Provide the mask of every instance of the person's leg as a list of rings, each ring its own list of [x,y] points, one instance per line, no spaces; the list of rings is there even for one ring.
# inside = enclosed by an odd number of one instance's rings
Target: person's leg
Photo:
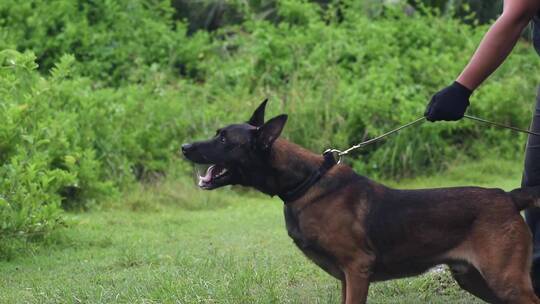
[[[525,163],[522,181],[522,187],[540,185],[540,136],[529,135],[525,155]],[[525,215],[526,221],[533,235],[533,263],[531,273],[533,283],[536,295],[540,295],[540,208],[533,208],[525,211]],[[540,87],[539,89],[535,109],[530,128],[531,131],[536,132],[540,132]]]

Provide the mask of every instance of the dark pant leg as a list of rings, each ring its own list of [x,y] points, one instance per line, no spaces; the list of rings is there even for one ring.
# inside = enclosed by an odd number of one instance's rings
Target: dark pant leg
[[[529,135],[526,150],[524,171],[522,181],[522,187],[540,185],[540,136]],[[533,264],[531,272],[531,275],[536,294],[540,296],[540,208],[532,208],[525,211],[525,215],[526,221],[533,235]],[[540,132],[540,87],[539,89],[535,109],[530,128],[531,131],[536,132]]]

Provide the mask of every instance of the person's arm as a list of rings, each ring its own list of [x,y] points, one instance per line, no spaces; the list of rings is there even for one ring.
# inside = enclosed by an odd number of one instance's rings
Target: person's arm
[[[461,119],[469,103],[469,98],[473,91],[501,65],[510,53],[518,41],[523,30],[540,8],[540,0],[505,0],[503,13],[491,27],[484,37],[469,63],[452,85],[440,91],[434,95],[426,110],[425,115],[427,119],[431,121],[446,120],[457,120]]]
[[[457,81],[472,91],[476,88],[500,66],[510,53],[519,39],[523,30],[528,24],[532,18],[540,8],[540,1],[536,0],[505,0],[503,13],[491,27],[484,37],[469,63],[458,77]]]

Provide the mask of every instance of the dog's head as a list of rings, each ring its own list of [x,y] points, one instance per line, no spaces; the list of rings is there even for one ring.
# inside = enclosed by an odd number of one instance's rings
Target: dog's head
[[[287,115],[280,115],[271,119],[265,123],[264,118],[267,101],[266,99],[255,111],[247,123],[234,124],[218,129],[215,136],[209,140],[191,143],[182,145],[182,152],[188,160],[198,164],[210,165],[203,177],[199,175],[199,188],[210,190],[229,185],[239,185],[257,187],[265,177],[264,171],[267,170],[267,163],[269,152],[274,142],[280,135],[287,120]]]

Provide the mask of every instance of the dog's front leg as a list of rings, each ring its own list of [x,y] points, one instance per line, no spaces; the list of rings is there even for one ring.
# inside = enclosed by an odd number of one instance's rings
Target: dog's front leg
[[[368,294],[370,273],[370,266],[363,258],[362,260],[355,262],[349,264],[344,270],[345,274],[346,299],[345,302],[347,304],[362,304],[366,303]]]
[[[345,304],[365,304],[367,300],[368,291],[369,287],[369,277],[366,273],[362,273],[356,272],[350,271],[352,272],[346,272],[346,297]]]
[[[346,279],[342,279],[341,282],[341,288],[342,294],[341,292],[342,300],[342,304],[346,304],[346,297],[347,293],[346,286]]]

